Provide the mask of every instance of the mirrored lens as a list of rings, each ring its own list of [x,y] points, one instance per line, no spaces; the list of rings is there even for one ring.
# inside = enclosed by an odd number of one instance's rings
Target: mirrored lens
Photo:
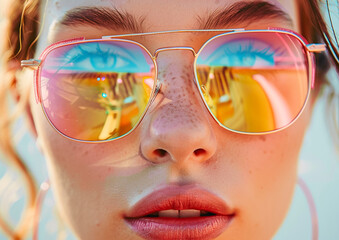
[[[302,43],[295,37],[288,34],[273,32],[240,32],[232,34],[218,36],[207,43],[199,53],[196,63],[196,74],[200,88],[207,106],[218,121],[227,128],[237,131],[249,133],[260,133],[279,129],[285,127],[294,120],[302,109],[308,94],[308,60]]]
[[[46,57],[41,67],[41,100],[47,117],[57,130],[69,137],[80,140],[95,141],[105,140],[120,137],[132,130],[143,115],[151,95],[154,84],[155,71],[153,61],[147,52],[137,44],[121,41],[91,41],[66,45],[52,50]]]

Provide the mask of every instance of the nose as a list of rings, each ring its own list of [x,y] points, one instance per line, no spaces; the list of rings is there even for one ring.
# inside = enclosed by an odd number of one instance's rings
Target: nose
[[[157,59],[158,67],[158,81],[162,81],[162,86],[155,102],[148,113],[143,120],[141,135],[141,154],[148,160],[154,163],[160,163],[170,161],[181,163],[189,161],[200,162],[204,162],[210,159],[214,154],[216,150],[216,140],[212,130],[211,122],[211,117],[204,106],[198,90],[194,82],[193,60],[193,56],[191,52],[186,50],[173,51],[163,52],[159,54]]]

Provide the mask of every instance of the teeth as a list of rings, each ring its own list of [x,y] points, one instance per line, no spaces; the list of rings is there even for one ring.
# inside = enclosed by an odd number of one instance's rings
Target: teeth
[[[188,210],[180,210],[179,213],[179,217],[182,218],[196,217],[200,217],[200,210],[190,209],[186,209]]]
[[[160,217],[178,218],[183,218],[198,217],[202,216],[205,214],[207,214],[207,212],[193,209],[178,210],[174,210],[172,209],[170,210],[165,210],[157,212],[157,215]]]
[[[179,211],[177,210],[162,210],[164,211],[159,211],[159,217],[165,217],[174,218],[178,218],[179,216]]]

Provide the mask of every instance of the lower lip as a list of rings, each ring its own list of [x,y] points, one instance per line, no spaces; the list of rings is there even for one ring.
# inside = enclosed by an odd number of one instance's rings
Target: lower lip
[[[160,240],[187,239],[202,240],[213,239],[220,235],[227,227],[233,218],[233,215],[227,215],[225,216],[218,215],[214,216],[199,217],[185,218],[177,218],[155,217],[129,218],[125,219],[130,227],[140,236],[148,240]]]

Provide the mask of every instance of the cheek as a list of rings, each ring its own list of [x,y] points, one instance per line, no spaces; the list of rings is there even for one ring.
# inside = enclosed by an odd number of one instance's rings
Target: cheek
[[[135,134],[128,139],[112,143],[102,144],[87,144],[75,142],[65,138],[56,132],[49,124],[42,112],[40,106],[33,103],[33,114],[38,133],[38,139],[46,159],[52,187],[60,213],[65,221],[79,234],[79,239],[114,239],[119,235],[118,239],[126,239],[125,235],[130,233],[121,216],[121,211],[127,207],[129,191],[134,190],[131,181],[128,181],[128,175],[135,174],[142,171],[145,167],[144,161],[134,157],[138,151],[138,144],[132,139],[137,139]],[[127,164],[123,159],[131,159]],[[124,165],[119,163],[124,162]]]
[[[229,233],[224,234],[226,240],[229,235],[231,240],[234,235],[239,239],[270,239],[280,226],[286,215],[291,202],[297,178],[297,168],[299,152],[308,121],[309,115],[309,106],[299,120],[288,128],[277,133],[268,135],[258,136],[248,136],[236,134],[225,134],[221,132],[218,136],[220,147],[217,158],[222,160],[206,174],[214,176],[212,188],[216,187],[222,190],[224,194],[237,209],[237,214],[238,218],[234,221],[233,227]]]

